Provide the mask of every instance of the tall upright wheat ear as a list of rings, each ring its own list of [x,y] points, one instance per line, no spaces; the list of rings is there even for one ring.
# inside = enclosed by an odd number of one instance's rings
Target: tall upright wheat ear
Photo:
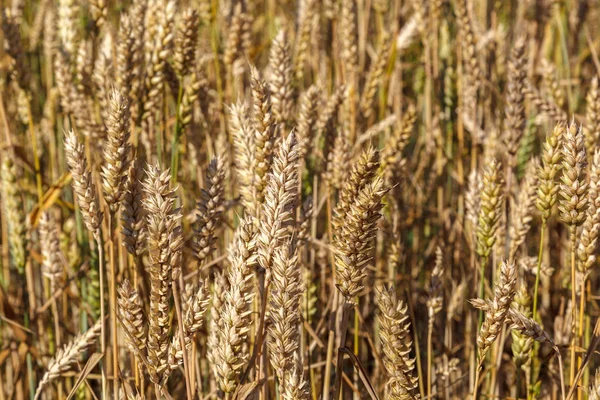
[[[504,322],[515,294],[516,278],[516,270],[514,262],[508,262],[504,261],[501,266],[499,282],[497,284],[494,293],[494,297],[490,307],[487,311],[482,325],[477,337],[478,359],[478,364],[473,392],[473,400],[476,400],[479,381],[479,376],[482,369],[485,358],[491,346],[497,338]]]
[[[147,214],[147,231],[148,249],[150,264],[150,279],[151,287],[148,336],[147,343],[148,361],[151,380],[156,384],[164,384],[163,379],[168,376],[168,361],[169,335],[171,327],[170,308],[172,293],[172,283],[177,277],[181,269],[181,255],[183,244],[183,239],[180,225],[181,211],[174,207],[176,188],[170,188],[170,170],[161,171],[159,167],[149,166],[147,172],[147,177],[143,185],[145,195],[144,204]]]
[[[4,152],[0,174],[1,190],[4,215],[7,221],[9,232],[8,239],[12,261],[18,272],[22,274],[25,270],[26,254],[26,233],[27,229],[25,220],[26,218],[17,178],[16,167],[13,161],[13,153]]]
[[[50,362],[47,370],[39,384],[35,394],[35,399],[37,400],[41,395],[45,387],[51,382],[55,380],[63,373],[69,371],[71,366],[76,362],[81,353],[93,345],[101,330],[101,321],[97,321],[85,334],[78,336],[71,341],[61,349],[58,350],[55,356]]]
[[[383,364],[389,376],[387,383],[388,396],[389,400],[402,400],[412,398],[418,384],[418,379],[414,375],[415,359],[411,358],[412,342],[410,334],[410,324],[407,313],[407,308],[403,301],[397,299],[394,289],[390,288],[389,290],[381,289],[377,291],[377,303],[379,310],[378,320],[380,325],[380,338],[383,348]]]

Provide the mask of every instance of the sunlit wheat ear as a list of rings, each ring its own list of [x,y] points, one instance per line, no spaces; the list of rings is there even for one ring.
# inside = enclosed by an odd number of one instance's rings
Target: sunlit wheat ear
[[[48,365],[48,369],[42,378],[38,385],[35,395],[36,400],[40,397],[44,388],[51,382],[59,378],[61,374],[69,371],[71,367],[78,359],[82,352],[91,347],[100,333],[101,329],[101,321],[97,321],[89,330],[75,338],[62,348],[58,350],[55,356]]]
[[[212,252],[217,239],[216,235],[216,231],[219,227],[225,199],[224,196],[225,170],[223,158],[215,158],[209,163],[206,175],[206,183],[205,187],[202,191],[200,200],[198,203],[198,217],[197,221],[198,227],[195,231],[195,244],[196,256],[201,266]]]
[[[230,129],[233,137],[234,155],[234,164],[239,185],[238,189],[244,209],[252,215],[257,215],[255,209],[258,202],[256,198],[256,193],[254,189],[254,182],[255,176],[253,171],[255,166],[254,140],[254,136],[252,124],[248,115],[248,107],[243,103],[239,102],[230,107]]]
[[[579,238],[577,253],[579,260],[578,267],[580,272],[587,273],[594,264],[596,260],[596,253],[598,237],[600,230],[600,150],[596,149],[594,153],[590,170],[590,174],[588,194],[588,207],[586,211],[586,215]]]
[[[297,122],[296,133],[300,147],[299,156],[301,160],[305,159],[312,149],[314,144],[314,137],[318,112],[318,108],[320,104],[320,93],[318,87],[314,85],[312,85],[301,95]]]
[[[401,121],[394,129],[390,140],[381,151],[381,166],[387,185],[390,186],[394,183],[397,183],[406,169],[406,159],[404,152],[407,145],[413,132],[417,116],[415,108],[411,104],[405,112]]]
[[[382,80],[387,65],[392,42],[392,36],[386,33],[382,38],[380,48],[373,63],[370,68],[362,93],[359,106],[363,117],[368,119],[374,110],[373,103],[377,89]]]
[[[232,17],[227,32],[227,37],[223,59],[225,66],[232,69],[233,63],[244,53],[243,38],[245,27],[245,21],[247,16],[243,8],[243,3],[237,3],[233,10]]]
[[[583,133],[581,128],[576,127],[574,123],[565,129],[562,154],[563,173],[561,177],[559,207],[560,219],[569,226],[574,235],[576,227],[580,225],[584,222],[588,205],[587,191],[588,187],[585,178],[586,158]]]
[[[129,142],[130,132],[130,115],[129,104],[126,98],[116,90],[112,90],[110,94],[110,103],[108,115],[108,120],[106,123],[108,133],[104,148],[104,164],[102,168],[102,178],[104,197],[109,206],[111,213],[116,213],[119,208],[121,200],[123,196],[127,178],[127,172],[130,161],[130,146]]]
[[[59,0],[58,5],[57,19],[56,23],[58,30],[58,38],[59,42],[70,55],[74,55],[76,51],[76,47],[78,36],[78,21],[80,17],[80,13],[79,2],[72,0]]]
[[[198,12],[193,8],[186,8],[182,13],[180,22],[174,43],[174,48],[173,63],[175,71],[180,77],[186,76],[192,66],[195,56],[195,49],[198,38],[198,30],[200,22]]]
[[[350,75],[356,71],[358,67],[358,48],[357,25],[357,11],[356,0],[349,0],[342,2],[341,11],[340,40],[341,45],[340,56],[344,70]]]
[[[135,29],[132,19],[128,14],[121,14],[120,23],[118,35],[118,39],[116,65],[115,71],[116,73],[117,87],[120,88],[122,94],[127,100],[128,104],[135,105],[136,95],[133,91],[134,80],[139,79],[137,72],[140,66],[135,64],[135,48],[136,44]]]
[[[490,164],[487,166],[483,176],[482,190],[480,196],[481,201],[477,228],[477,254],[481,257],[485,259],[489,258],[496,239],[496,232],[502,209],[502,189],[501,166],[496,160],[492,160]]]
[[[65,149],[67,161],[72,175],[72,184],[75,195],[86,226],[89,231],[93,233],[97,240],[100,238],[100,227],[102,220],[102,213],[100,209],[96,188],[92,180],[92,176],[87,164],[85,153],[84,145],[79,142],[73,130],[65,133]]]
[[[295,224],[295,208],[297,204],[298,190],[298,145],[295,134],[291,132],[282,142],[273,160],[273,166],[269,176],[261,211],[260,229],[257,237],[259,262],[264,269],[270,269],[275,248],[285,242],[289,234],[288,228]]]
[[[53,293],[64,284],[64,274],[59,239],[59,233],[57,227],[57,222],[52,218],[48,212],[44,212],[40,218],[39,225],[40,242],[43,259],[43,273],[51,280],[51,292]]]
[[[147,213],[147,236],[150,265],[150,281],[151,287],[148,337],[147,342],[148,364],[154,384],[161,384],[168,367],[169,334],[171,326],[170,312],[171,292],[171,282],[180,274],[181,264],[181,253],[183,245],[183,238],[180,224],[181,214],[180,210],[174,208],[175,196],[176,189],[170,189],[170,170],[161,171],[158,167],[148,166],[147,177],[143,185],[145,196],[143,203]]]
[[[23,203],[19,187],[18,179],[16,171],[16,167],[13,161],[13,155],[6,151],[3,155],[2,165],[0,172],[0,177],[3,212],[7,222],[9,235],[8,239],[12,261],[18,272],[23,274],[26,260],[26,234],[27,232],[25,210],[23,208]]]
[[[397,400],[411,398],[418,385],[418,379],[414,375],[415,359],[411,358],[412,344],[410,333],[410,324],[407,313],[407,308],[403,301],[398,300],[393,290],[381,289],[377,291],[378,319],[380,326],[380,339],[383,349],[382,355],[383,359],[383,364],[389,376],[387,384],[390,391],[390,399]]]
[[[563,107],[564,103],[564,93],[561,87],[561,83],[557,75],[556,67],[552,63],[546,59],[542,59],[540,65],[540,72],[542,76],[542,86],[544,94],[549,94],[558,107]]]
[[[512,342],[511,347],[513,354],[513,358],[517,368],[530,365],[531,360],[531,352],[534,340],[530,337],[523,335],[517,330],[511,330]],[[523,281],[517,290],[511,307],[517,312],[528,318],[531,318],[531,298],[528,293],[526,283]]]
[[[290,47],[284,30],[281,30],[274,39],[269,57],[270,77],[269,75],[272,109],[276,123],[283,127],[288,118],[292,109],[293,93],[292,82],[293,76],[291,53]]]
[[[586,146],[589,154],[593,154],[595,146],[600,142],[600,90],[598,82],[598,76],[595,76],[592,80],[590,88],[586,96],[587,107],[585,116],[586,120],[584,133],[585,133]]]
[[[563,133],[565,128],[563,124],[557,124],[554,128],[551,134],[548,135],[542,149],[542,164],[538,171],[538,184],[536,206],[541,213],[543,222],[546,222],[550,217],[552,209],[557,200],[559,187],[556,176],[562,167],[561,161],[562,159],[562,149]]]
[[[515,204],[512,210],[511,226],[509,231],[511,240],[509,250],[509,260],[515,259],[518,249],[525,241],[527,234],[530,230],[534,212],[537,188],[537,172],[540,166],[538,158],[534,158],[529,161],[526,167],[523,180],[520,185]]]
[[[129,334],[125,335],[125,340],[129,348],[137,357],[140,352],[144,352],[146,347],[147,331],[146,319],[144,315],[142,300],[139,295],[137,289],[133,287],[129,280],[124,280],[118,290],[118,296],[117,300],[118,308],[118,313],[122,324]]]
[[[315,16],[319,10],[319,5],[317,0],[308,0],[303,4],[302,11],[301,20],[296,34],[294,52],[294,65],[295,77],[299,82],[304,76],[304,69],[308,53],[313,25],[313,23]]]
[[[335,265],[337,276],[337,287],[344,297],[346,302],[351,304],[355,303],[355,298],[363,289],[362,281],[366,274],[366,266],[372,258],[371,252],[382,207],[381,199],[387,192],[383,185],[383,180],[379,177],[375,177],[360,190],[349,208],[344,219],[345,223],[336,228],[334,246],[336,250]]]
[[[143,205],[143,197],[142,186],[143,170],[141,169],[137,160],[133,160],[129,167],[126,180],[123,191],[123,198],[121,204],[121,215],[123,243],[129,253],[138,257],[142,255],[146,250],[146,211]]]
[[[489,309],[486,313],[484,321],[478,334],[477,340],[479,363],[482,363],[492,344],[496,341],[505,320],[515,293],[516,277],[516,271],[514,263],[510,262],[503,262],[500,271],[500,278],[496,286],[493,300]]]
[[[256,248],[254,228],[254,221],[250,218],[246,218],[242,222],[235,235],[233,243],[230,248],[228,260],[230,265],[227,277],[229,287],[223,292],[223,302],[220,308],[218,325],[212,327],[217,329],[216,336],[216,347],[213,351],[214,366],[213,366],[217,381],[221,390],[226,393],[230,393],[235,390],[239,374],[246,363],[249,356],[242,348],[246,341],[251,324],[251,314],[250,305],[253,301],[254,293],[252,289],[252,271],[256,264]]]
[[[504,136],[504,143],[506,144],[508,152],[513,156],[516,154],[522,137],[524,133],[526,120],[525,115],[524,92],[524,87],[526,75],[526,69],[527,59],[525,53],[525,41],[523,37],[519,37],[516,41],[512,49],[510,59],[508,66],[508,78],[505,110],[506,120],[506,130]]]

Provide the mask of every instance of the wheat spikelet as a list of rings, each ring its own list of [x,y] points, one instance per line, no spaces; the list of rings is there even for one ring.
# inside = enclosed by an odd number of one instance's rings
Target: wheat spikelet
[[[7,13],[3,7],[2,12],[2,30],[4,34],[5,49],[8,54],[12,58],[14,63],[13,68],[13,72],[16,76],[16,80],[21,88],[24,90],[28,89],[30,76],[26,58],[25,50],[22,45],[21,36],[19,28],[19,24],[15,16]]]
[[[600,91],[598,83],[598,76],[595,76],[592,80],[590,88],[586,96],[586,100],[587,104],[586,109],[586,127],[585,132],[586,146],[589,154],[593,154],[595,146],[600,142]]]
[[[500,176],[501,165],[495,160],[492,160],[487,167],[483,175],[482,188],[480,196],[481,202],[476,233],[477,243],[477,254],[486,260],[490,255],[495,242],[497,238],[496,232],[498,228],[498,223],[501,215],[502,203],[502,180]]]
[[[564,95],[559,82],[556,75],[556,69],[552,63],[546,59],[542,59],[541,62],[540,71],[542,75],[543,81],[542,80],[544,90],[550,94],[553,100],[558,106],[558,107],[562,107],[564,103]]]
[[[589,188],[587,193],[588,199],[588,207],[586,211],[586,215],[579,238],[577,253],[579,260],[578,267],[580,272],[587,272],[594,264],[596,259],[597,241],[600,229],[600,150],[596,149],[593,155],[592,163],[590,170]]]
[[[355,0],[347,0],[342,2],[341,9],[341,21],[340,32],[341,36],[340,41],[341,45],[340,54],[340,60],[345,71],[350,75],[354,73],[358,68],[358,48],[357,27],[356,22],[357,18],[356,11],[356,4]]]
[[[91,172],[87,167],[87,163],[83,144],[79,142],[73,130],[65,133],[65,150],[68,164],[70,168],[73,180],[72,185],[84,221],[88,230],[93,233],[98,241],[100,233],[100,226],[102,219],[102,211],[101,213],[98,198],[95,186],[92,180]]]
[[[77,29],[77,22],[79,18],[79,2],[75,0],[60,0],[58,3],[58,8],[56,24],[58,28],[58,43],[66,50],[69,55],[74,55],[76,51],[77,47],[78,34]]]
[[[398,180],[403,170],[405,169],[406,159],[404,155],[404,150],[412,134],[417,117],[415,109],[411,104],[397,127],[393,131],[391,139],[382,150],[381,159],[381,169],[384,173],[386,184],[389,185],[393,182]]]
[[[133,287],[129,280],[125,279],[122,283],[118,290],[118,296],[117,300],[118,308],[118,312],[121,319],[121,322],[130,334],[125,336],[127,345],[132,352],[137,356],[139,352],[143,352],[146,347],[147,331],[146,320],[144,316],[142,300],[136,288]]]
[[[105,0],[92,0],[89,2],[90,8],[90,12],[97,30],[99,31],[103,26],[106,22],[107,12],[107,6]]]
[[[63,285],[64,281],[63,274],[64,276],[60,247],[58,230],[55,222],[47,211],[40,216],[39,226],[40,242],[43,259],[43,269],[44,275],[50,279],[51,283],[51,292],[54,293],[57,289]]]
[[[370,251],[372,247],[371,242],[375,237],[378,220],[381,216],[380,211],[382,207],[381,199],[387,192],[383,185],[383,180],[379,177],[375,177],[359,190],[349,207],[344,219],[344,224],[337,227],[334,246],[338,252],[335,256],[335,266],[338,279],[336,285],[348,303],[354,304],[356,297],[363,288],[362,280],[366,275],[365,271],[367,264],[371,259]]]
[[[214,249],[214,244],[217,240],[216,233],[220,223],[224,200],[224,188],[225,172],[223,158],[214,158],[209,164],[206,174],[206,187],[202,189],[200,201],[198,203],[198,212],[199,216],[197,222],[199,227],[195,231],[195,244],[196,256],[201,266],[210,255]]]
[[[582,128],[578,128],[572,123],[565,131],[563,144],[562,155],[563,173],[561,178],[559,203],[560,219],[567,224],[574,234],[575,228],[583,223],[586,216],[585,212],[588,206],[587,190],[588,186],[585,180],[585,174],[586,158]]]
[[[121,215],[123,243],[129,253],[135,256],[139,257],[145,252],[146,236],[146,213],[142,203],[143,196],[141,183],[143,171],[139,166],[137,160],[133,160],[130,165],[128,170],[127,177],[123,190],[123,199],[121,203]]]
[[[96,96],[100,109],[100,113],[102,120],[106,122],[109,118],[110,102],[110,94],[112,90],[112,86],[115,79],[114,76],[113,49],[113,38],[112,33],[105,35],[103,39],[96,59],[93,67],[92,80],[95,86]],[[99,128],[103,138],[105,133],[103,129]],[[90,111],[92,112],[93,105],[90,100]],[[87,93],[79,91],[83,96]]]
[[[196,44],[198,39],[198,30],[200,21],[198,12],[192,8],[187,8],[182,12],[180,24],[174,43],[173,66],[178,76],[182,77],[188,74],[195,57]]]
[[[478,355],[480,364],[482,363],[492,343],[496,340],[507,315],[511,303],[515,295],[516,275],[516,271],[514,263],[503,261],[500,271],[500,278],[495,288],[493,301],[486,313],[485,318],[477,337]]]
[[[593,381],[588,390],[588,400],[600,400],[600,370],[597,369],[595,373]]]
[[[410,358],[412,343],[410,336],[410,324],[408,320],[407,309],[403,302],[398,300],[392,288],[388,290],[383,289],[377,291],[377,304],[380,312],[378,316],[380,327],[380,338],[383,348],[383,364],[389,376],[388,385],[390,389],[389,398],[393,400],[399,400],[411,397],[418,384],[418,379],[412,375],[415,365],[415,360]]]
[[[551,100],[541,94],[537,88],[535,88],[531,82],[527,81],[524,90],[526,95],[529,99],[538,109],[541,113],[546,115],[549,118],[554,121],[563,121],[567,120],[567,116],[565,112],[557,105]]]
[[[531,352],[534,340],[530,337],[522,334],[517,330],[511,330],[512,342],[511,347],[513,354],[513,358],[517,368],[519,368],[530,365],[531,359]],[[527,291],[526,284],[523,282],[519,287],[516,292],[512,306],[515,311],[529,318],[531,316],[530,307],[531,299]]]
[[[463,57],[465,80],[463,87],[464,95],[465,99],[463,104],[467,104],[467,112],[471,117],[474,113],[473,107],[476,101],[477,93],[479,87],[481,83],[481,69],[477,54],[477,40],[473,28],[473,23],[468,6],[468,0],[459,0],[455,2],[455,11],[458,21],[459,32]]]
[[[245,19],[247,18],[243,9],[243,4],[240,2],[235,5],[229,27],[223,59],[225,65],[229,68],[231,68],[235,60],[240,57],[243,51],[243,39]]]
[[[8,238],[12,260],[18,272],[22,274],[24,271],[26,259],[26,225],[25,220],[26,216],[22,207],[22,201],[17,178],[16,167],[12,159],[13,155],[9,152],[5,152],[0,173],[0,178],[2,194],[2,200],[4,211],[4,215],[7,221],[9,233]]]
[[[340,129],[336,136],[333,147],[327,158],[327,165],[324,177],[327,182],[327,184],[336,189],[340,189],[344,183],[350,162],[351,154],[351,148],[347,130],[345,129]]]
[[[365,82],[359,106],[363,117],[368,119],[371,115],[373,111],[372,104],[379,84],[381,83],[383,74],[387,65],[392,42],[391,41],[391,36],[386,33],[382,39],[379,51],[371,66]]]
[[[149,166],[143,188],[146,196],[143,203],[147,213],[147,227],[148,249],[150,264],[150,279],[151,287],[148,338],[147,342],[148,358],[148,364],[151,371],[151,379],[153,375],[162,380],[167,369],[168,365],[167,359],[169,343],[170,319],[171,283],[178,274],[181,267],[181,252],[183,244],[183,239],[179,221],[181,217],[180,210],[174,209],[175,195],[176,190],[169,187],[170,175],[169,170],[162,171],[157,167]]]
[[[48,365],[48,369],[38,385],[35,395],[35,399],[38,399],[41,395],[43,390],[49,383],[58,378],[61,374],[66,372],[70,369],[71,365],[75,363],[82,352],[91,347],[100,333],[102,324],[101,321],[97,321],[90,329],[83,334],[78,336],[72,340],[62,348],[58,350],[55,356]]]
[[[287,372],[286,383],[283,389],[282,398],[285,400],[306,400],[310,399],[309,384],[304,377],[303,370],[302,360],[298,353],[294,353],[294,359],[292,368]]]
[[[428,318],[430,326],[432,326],[435,315],[439,313],[442,309],[443,295],[442,281],[444,273],[443,256],[442,249],[438,246],[436,249],[436,256],[434,268],[431,274],[428,292],[427,306],[428,308],[429,318]]]
[[[180,116],[181,132],[185,133],[190,125],[192,124],[193,117],[194,105],[199,101],[200,97],[205,91],[207,82],[202,73],[197,68],[193,70],[189,84],[185,85],[183,89],[183,93],[180,111]]]
[[[293,95],[294,95],[292,86],[293,70],[290,47],[284,30],[280,30],[273,42],[269,57],[270,75],[270,82],[271,102],[273,115],[277,124],[284,126],[285,122],[289,119],[289,114],[292,108]]]
[[[306,63],[307,54],[310,44],[310,39],[315,16],[318,11],[318,4],[317,0],[307,0],[304,4],[297,31],[295,40],[294,57],[294,70],[296,79],[300,81],[304,76],[304,67]]]
[[[506,119],[506,131],[504,139],[508,152],[513,156],[517,153],[518,147],[524,132],[526,119],[525,117],[524,90],[524,85],[526,77],[526,69],[527,59],[525,53],[525,41],[523,37],[519,37],[516,41],[512,50],[510,60],[508,66],[508,72],[507,95],[505,111]]]
[[[327,155],[333,146],[335,137],[335,130],[337,122],[339,109],[345,98],[346,86],[340,86],[331,96],[327,102],[323,110],[318,117],[315,128],[318,138],[324,138],[325,142],[323,153],[324,160],[327,160]]]
[[[520,185],[515,204],[511,209],[513,214],[511,218],[511,224],[509,234],[511,240],[509,250],[509,259],[515,259],[518,249],[525,241],[526,236],[530,229],[534,211],[537,189],[537,172],[540,166],[538,158],[533,158],[527,165],[523,180]]]
[[[253,169],[255,165],[254,158],[254,144],[252,127],[249,119],[246,105],[241,102],[231,106],[230,111],[231,116],[230,121],[230,128],[232,132],[235,156],[234,161],[238,180],[240,184],[238,190],[241,196],[241,202],[245,209],[252,215],[256,215],[255,207],[258,202],[256,198],[256,193],[254,189],[254,174]]]
[[[102,172],[104,197],[108,204],[110,210],[113,214],[117,212],[124,192],[124,188],[127,178],[126,173],[128,169],[130,161],[130,146],[129,142],[130,130],[130,114],[128,101],[123,95],[114,89],[110,94],[110,107],[108,115],[108,121],[106,121],[108,133],[104,148],[104,158],[105,164],[102,168]]]
[[[555,126],[551,134],[547,136],[546,141],[543,145],[542,154],[542,164],[538,172],[538,178],[539,182],[537,194],[536,206],[541,213],[544,222],[549,219],[552,209],[557,200],[559,187],[555,179],[557,174],[561,168],[562,153],[561,151],[564,125],[559,124]]]
[[[134,81],[139,78],[139,65],[136,65],[136,56],[135,52],[136,48],[136,27],[134,27],[132,18],[127,14],[121,14],[118,37],[116,75],[117,84],[120,89],[122,94],[126,99],[128,104],[133,105],[136,98],[136,93],[134,93]]]
[[[314,141],[314,137],[315,127],[318,115],[318,108],[320,104],[320,95],[319,90],[314,84],[302,94],[300,100],[296,132],[299,144],[299,156],[301,160],[304,160],[311,151]]]
[[[261,212],[260,232],[257,238],[259,261],[262,268],[270,270],[275,248],[282,243],[289,236],[288,227],[294,224],[295,218],[295,210],[298,193],[298,148],[295,133],[291,132],[282,142],[273,161],[273,165],[265,192],[265,197]]]
[[[219,343],[223,319],[221,318],[221,314],[224,308],[225,300],[225,293],[228,288],[227,278],[224,271],[216,273],[214,279],[213,292],[211,296],[209,334],[207,340],[207,358],[210,363],[212,376],[219,380],[219,371],[217,367],[220,360],[221,354],[219,350]]]

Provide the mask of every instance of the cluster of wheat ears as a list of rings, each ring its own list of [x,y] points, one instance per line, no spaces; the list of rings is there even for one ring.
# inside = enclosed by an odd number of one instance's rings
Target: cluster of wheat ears
[[[600,305],[597,257],[600,245],[600,2],[589,0],[125,0],[6,0],[0,5],[4,47],[0,57],[0,193],[1,197],[0,312],[0,399],[323,399],[600,399]]]

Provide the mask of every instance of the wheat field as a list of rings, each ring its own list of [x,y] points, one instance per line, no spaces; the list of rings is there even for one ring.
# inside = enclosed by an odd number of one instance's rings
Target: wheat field
[[[5,0],[0,4],[4,47],[0,55],[0,400],[99,399],[353,400],[366,399],[555,399],[600,400],[600,284],[597,258],[600,248],[600,1],[586,0]]]

